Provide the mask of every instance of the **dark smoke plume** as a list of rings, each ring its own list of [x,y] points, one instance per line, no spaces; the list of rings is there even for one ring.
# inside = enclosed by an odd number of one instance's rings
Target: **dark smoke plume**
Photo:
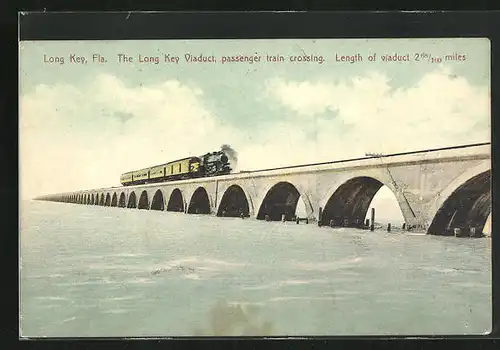
[[[237,153],[231,146],[227,144],[223,144],[221,147],[221,151],[225,152],[228,157],[230,162],[231,162],[231,167],[234,169],[236,169],[238,160]]]

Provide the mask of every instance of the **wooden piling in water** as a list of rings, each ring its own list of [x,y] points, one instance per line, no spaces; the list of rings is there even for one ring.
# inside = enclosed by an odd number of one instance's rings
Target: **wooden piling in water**
[[[375,215],[375,208],[371,208],[371,220],[370,231],[374,231]]]

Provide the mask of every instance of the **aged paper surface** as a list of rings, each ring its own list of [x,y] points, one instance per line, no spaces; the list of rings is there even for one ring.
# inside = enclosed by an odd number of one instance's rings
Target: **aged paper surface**
[[[20,192],[21,196],[20,277],[21,337],[246,335],[479,334],[491,330],[491,279],[490,42],[481,38],[446,39],[201,40],[20,42]]]

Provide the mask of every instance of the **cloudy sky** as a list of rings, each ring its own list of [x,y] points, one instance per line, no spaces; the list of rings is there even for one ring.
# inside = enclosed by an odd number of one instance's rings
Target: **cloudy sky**
[[[490,141],[490,80],[489,41],[485,39],[442,39],[321,40],[132,41],[44,42],[20,42],[20,187],[22,199],[42,194],[119,185],[119,174],[130,170],[219,149],[222,144],[229,144],[239,153],[238,171],[364,156],[365,152],[389,153]],[[259,63],[185,63],[185,53],[219,57],[241,54],[263,56]],[[160,56],[161,63],[118,63],[117,55],[121,53],[130,56]],[[415,53],[442,57],[456,53],[465,56],[466,60],[431,63],[426,59],[415,61]],[[289,57],[303,54],[323,56],[326,62],[290,62]],[[411,62],[381,62],[381,55],[410,54]],[[355,63],[335,62],[336,55],[351,55],[360,53],[364,61]],[[283,55],[285,63],[265,63],[265,55]],[[87,57],[88,64],[68,63],[70,54]],[[163,63],[164,54],[180,56],[179,64]],[[44,62],[44,58],[64,56],[64,64]],[[107,63],[92,63],[93,53],[106,57]],[[370,54],[377,54],[376,62],[367,61]]]

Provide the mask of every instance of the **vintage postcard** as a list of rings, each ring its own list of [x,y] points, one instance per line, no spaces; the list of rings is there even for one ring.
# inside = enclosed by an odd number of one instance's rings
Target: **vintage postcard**
[[[432,39],[314,39],[85,41],[20,41],[20,337],[277,336],[486,334],[492,328],[491,246],[490,41],[485,38],[440,38]]]

